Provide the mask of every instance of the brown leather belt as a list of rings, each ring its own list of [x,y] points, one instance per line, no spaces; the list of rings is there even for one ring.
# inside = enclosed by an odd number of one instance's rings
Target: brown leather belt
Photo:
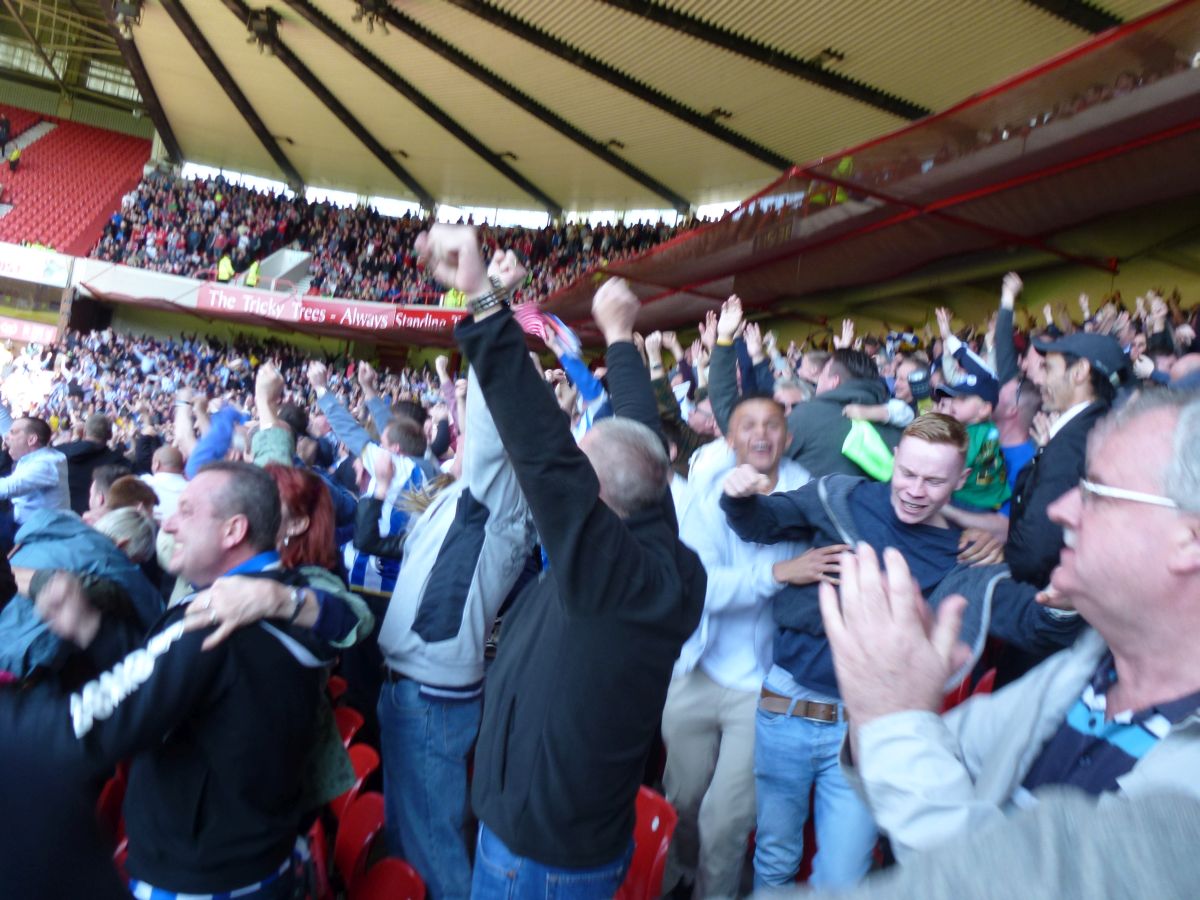
[[[798,700],[793,707],[793,698],[778,694],[764,687],[761,691],[759,708],[768,712],[830,723],[839,722],[839,705]]]

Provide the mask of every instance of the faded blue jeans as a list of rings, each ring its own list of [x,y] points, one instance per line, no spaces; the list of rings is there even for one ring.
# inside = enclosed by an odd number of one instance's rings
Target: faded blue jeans
[[[810,795],[815,784],[814,814],[817,846],[810,883],[814,888],[839,889],[856,885],[871,868],[878,831],[869,810],[846,781],[839,767],[838,757],[847,726],[845,722],[829,723],[757,710],[756,716],[755,777],[757,809],[757,828],[754,867],[756,888],[793,886],[803,855],[804,827],[809,813]]]
[[[624,881],[633,853],[633,842],[619,859],[597,867],[578,869],[558,868],[541,864],[515,854],[484,824],[480,823],[471,896],[473,900],[610,900]]]
[[[410,680],[384,681],[378,706],[389,853],[407,860],[424,880],[430,897],[436,900],[465,900],[471,894],[471,868],[467,852],[465,829],[467,810],[467,759],[479,731],[482,702],[480,698],[465,701],[428,699],[420,695],[420,685]]]

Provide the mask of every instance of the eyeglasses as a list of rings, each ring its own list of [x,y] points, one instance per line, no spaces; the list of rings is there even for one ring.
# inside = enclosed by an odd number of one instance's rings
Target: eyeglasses
[[[1179,504],[1168,497],[1100,484],[1082,478],[1079,483],[1079,488],[1083,494],[1156,506],[1172,509],[1180,509]]]

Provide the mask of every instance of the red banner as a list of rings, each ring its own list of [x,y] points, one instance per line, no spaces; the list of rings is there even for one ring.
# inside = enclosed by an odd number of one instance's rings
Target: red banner
[[[424,332],[449,331],[464,314],[464,310],[422,306],[407,306],[277,294],[272,292],[221,284],[205,283],[197,292],[197,308],[219,314],[246,315],[311,326],[318,332],[321,326],[333,326],[367,332],[398,330],[414,330]]]
[[[57,327],[33,321],[0,316],[0,340],[14,340],[29,343],[49,344],[55,341],[57,334]]]

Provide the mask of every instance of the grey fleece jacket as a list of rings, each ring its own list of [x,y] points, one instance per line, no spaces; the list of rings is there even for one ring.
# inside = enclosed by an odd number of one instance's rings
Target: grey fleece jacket
[[[484,646],[500,606],[517,579],[535,539],[531,516],[472,368],[467,395],[467,435],[462,479],[442,491],[408,531],[400,573],[378,638],[388,668],[424,685],[435,696],[439,687],[458,692],[482,682]]]
[[[842,454],[842,446],[851,428],[851,420],[843,416],[843,408],[849,404],[879,405],[888,402],[888,393],[882,381],[860,379],[849,381],[794,407],[788,419],[788,425],[793,439],[786,453],[806,468],[816,477],[832,474],[861,476],[865,474],[856,464]],[[887,425],[875,425],[876,429],[889,447],[894,449],[900,440],[901,430]]]

